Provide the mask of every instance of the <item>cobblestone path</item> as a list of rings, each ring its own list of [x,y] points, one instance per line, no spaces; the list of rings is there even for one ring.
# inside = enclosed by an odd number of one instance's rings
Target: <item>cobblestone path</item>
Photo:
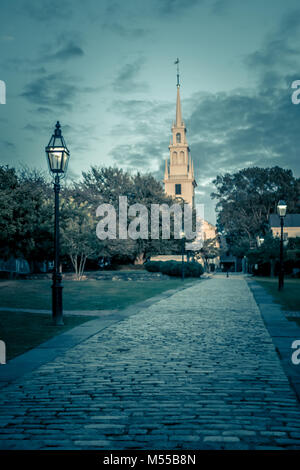
[[[246,449],[271,448],[300,449],[300,407],[283,371],[269,335],[266,330],[255,302],[243,278],[215,278],[201,282],[151,306],[142,312],[116,324],[69,350],[53,362],[42,366],[13,384],[1,390],[0,435],[0,449],[42,449],[56,448],[74,449]]]

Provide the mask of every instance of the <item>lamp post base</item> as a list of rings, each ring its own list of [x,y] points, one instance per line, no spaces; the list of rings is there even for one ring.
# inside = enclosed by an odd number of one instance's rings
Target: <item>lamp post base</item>
[[[61,275],[54,275],[53,277],[52,294],[52,315],[53,325],[58,326],[64,326],[63,317],[62,293],[62,291],[63,287],[61,283]]]
[[[281,290],[283,290],[284,286],[284,278],[283,274],[279,274],[278,288],[279,292]]]
[[[283,251],[283,233],[284,221],[284,217],[282,216],[280,217],[281,221],[281,228],[280,247],[280,265],[278,283],[278,289],[279,291],[283,290],[284,284],[284,270]]]

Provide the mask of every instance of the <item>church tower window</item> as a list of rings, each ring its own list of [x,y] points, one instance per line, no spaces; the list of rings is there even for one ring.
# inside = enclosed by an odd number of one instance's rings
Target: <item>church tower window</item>
[[[181,195],[181,184],[175,184],[175,195]]]
[[[176,135],[176,143],[181,143],[181,135],[182,134],[178,133]]]

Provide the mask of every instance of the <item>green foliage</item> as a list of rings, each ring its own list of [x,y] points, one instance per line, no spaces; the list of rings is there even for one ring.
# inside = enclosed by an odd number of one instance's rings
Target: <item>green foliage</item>
[[[23,169],[18,175],[14,168],[10,168],[6,166],[1,166],[0,172],[0,257],[7,258],[12,257],[23,257],[31,262],[49,260],[53,253],[53,245],[51,228],[53,224],[52,220],[53,212],[52,204],[50,202],[50,186],[43,174],[38,171]]]
[[[16,219],[17,209],[17,202],[15,196],[18,186],[18,181],[15,169],[3,166],[1,166],[0,169],[0,248],[1,252],[0,253],[1,257],[7,258],[17,251],[15,245],[14,238],[18,229],[18,223]]]
[[[279,261],[280,245],[280,239],[272,237],[272,235],[267,235],[263,243],[257,248],[253,250],[249,250],[247,253],[248,260],[253,264],[262,264],[268,262],[271,260]]]
[[[246,253],[249,263],[253,265],[257,264],[257,265],[261,266],[265,265],[269,265],[269,271],[272,278],[275,274],[275,269],[276,265],[279,261],[280,251],[280,238],[274,238],[271,233],[268,233],[265,238],[263,243],[258,247],[252,250],[250,250]],[[286,251],[284,247],[284,259],[286,259]]]
[[[292,171],[281,168],[277,166],[272,168],[265,168],[253,167],[244,169],[232,174],[219,175],[214,181],[217,190],[211,194],[212,198],[217,199],[216,209],[218,214],[217,222],[220,230],[225,232],[227,241],[231,250],[235,249],[237,255],[243,255],[247,249],[257,236],[265,235],[269,229],[269,217],[271,213],[276,213],[277,204],[280,199],[284,199],[287,203],[288,209],[288,213],[299,212],[300,179],[294,178]]]
[[[147,270],[147,271],[152,272],[161,272],[162,262],[158,261],[149,261],[144,264],[144,265]]]
[[[268,233],[265,238],[263,243],[257,248],[250,250],[246,253],[249,263],[253,265],[257,264],[259,267],[259,272],[264,272],[269,271],[272,277],[275,275],[275,269],[279,262],[280,252],[280,238],[276,237],[273,237],[271,233]],[[300,238],[289,239],[288,244],[284,243],[283,250],[283,255],[285,270],[288,273],[292,273],[293,268],[300,268],[300,255],[299,242]],[[266,270],[265,266],[269,268]]]
[[[293,266],[299,268],[300,266],[300,237],[294,237],[296,238],[291,238],[288,240],[288,244],[286,248],[286,256],[288,261],[292,262]]]
[[[194,252],[196,259],[199,259],[203,261],[206,270],[208,270],[209,262],[209,260],[213,259],[219,256],[220,254],[220,250],[218,246],[218,241],[217,237],[213,238],[204,240],[202,248],[198,251]]]
[[[300,250],[300,237],[293,237],[295,238],[290,238],[288,241],[288,249],[291,250]]]
[[[83,177],[81,182],[75,186],[80,197],[91,203],[95,212],[99,204],[104,203],[112,204],[118,214],[119,196],[127,196],[128,206],[137,203],[143,204],[147,208],[150,221],[150,216],[151,204],[166,204],[170,205],[174,202],[171,198],[165,195],[162,185],[150,174],[141,175],[140,173],[133,175],[121,169],[111,167],[107,168],[93,167],[87,172],[83,172]],[[160,236],[158,240],[151,239],[150,228],[150,222],[149,224],[148,239],[128,240],[107,240],[103,242],[103,255],[113,258],[126,258],[138,264],[143,264],[145,260],[154,255],[159,254],[170,254],[180,252],[180,240],[165,240]]]
[[[86,200],[82,202],[74,197],[71,190],[65,190],[61,202],[61,225],[62,253],[68,255],[72,263],[75,273],[75,278],[81,281],[87,259],[97,258],[99,255],[99,249],[100,241],[95,237],[96,221],[90,205]]]
[[[170,260],[172,261],[152,261],[145,263],[145,268],[150,272],[160,272],[167,275],[171,276],[178,277],[182,276],[182,263],[176,261]],[[196,262],[184,262],[184,277],[200,277],[204,271],[202,265]]]
[[[134,175],[117,168],[99,168],[93,167],[87,172],[83,172],[82,182],[61,186],[60,199],[61,254],[63,260],[70,259],[75,271],[77,279],[81,279],[87,259],[96,259],[100,257],[108,257],[119,262],[135,262],[141,264],[153,254],[168,254],[180,252],[180,240],[163,240],[161,236],[156,240],[151,240],[149,223],[148,239],[105,240],[101,242],[96,236],[96,226],[98,222],[96,215],[96,209],[100,203],[111,203],[118,213],[119,196],[127,196],[129,206],[139,202],[147,207],[150,221],[151,204],[173,204],[173,199],[165,195],[162,185],[150,174],[142,175],[138,173]],[[7,259],[11,257],[22,257],[28,260],[33,268],[34,262],[53,260],[54,199],[52,183],[39,171],[25,169],[17,173],[15,169],[0,165],[0,257]]]

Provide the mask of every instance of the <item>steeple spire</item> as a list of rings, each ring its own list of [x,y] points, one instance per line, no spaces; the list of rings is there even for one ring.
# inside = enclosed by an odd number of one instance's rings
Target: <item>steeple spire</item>
[[[179,58],[177,58],[175,62],[173,63],[177,65],[177,87],[181,86],[180,85],[179,76]]]
[[[176,127],[178,127],[182,125],[181,103],[180,100],[180,90],[179,92],[180,87],[180,83],[179,66],[179,58],[177,58],[175,62],[173,63],[177,65],[177,93],[176,112],[176,124],[175,122]]]
[[[180,127],[182,124],[181,104],[180,97],[180,87],[181,86],[177,85],[177,94],[176,111],[176,124],[175,122],[176,127]]]

